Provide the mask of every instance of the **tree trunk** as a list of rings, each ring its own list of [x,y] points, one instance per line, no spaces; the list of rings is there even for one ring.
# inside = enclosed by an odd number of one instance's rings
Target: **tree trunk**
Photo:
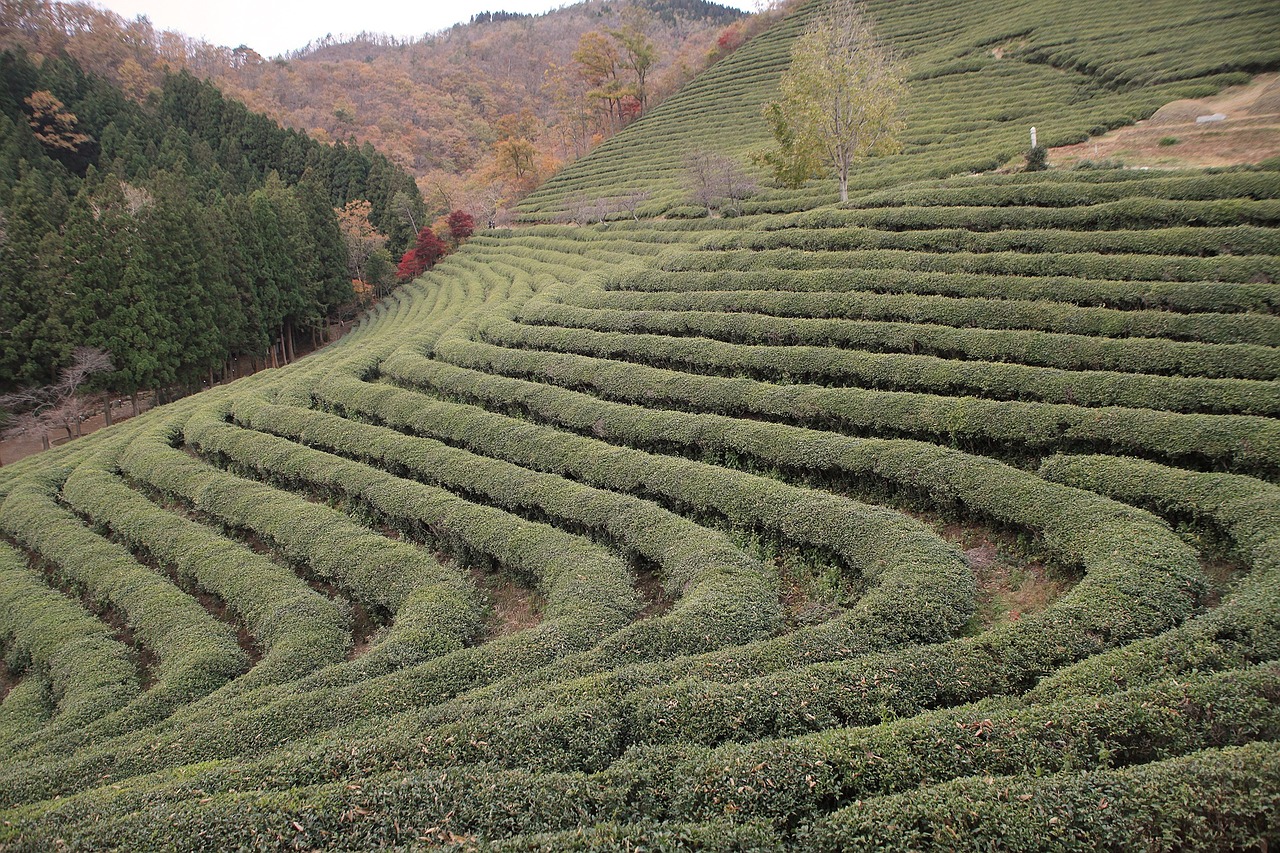
[[[130,398],[132,410],[132,415],[136,417],[139,413],[138,406],[138,392],[135,390],[131,392]]]
[[[112,397],[108,395],[103,398],[104,418],[104,426],[113,426]]]
[[[294,344],[294,328],[291,320],[286,320],[286,334],[284,339],[286,348],[285,353],[285,363],[289,364],[296,360]]]

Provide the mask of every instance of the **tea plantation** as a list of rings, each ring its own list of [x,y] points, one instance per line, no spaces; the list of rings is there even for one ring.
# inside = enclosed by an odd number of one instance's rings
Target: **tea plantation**
[[[0,471],[0,628],[9,687],[0,708],[0,849],[213,849],[1258,850],[1280,841],[1280,169],[1162,172],[1104,168],[979,175],[1018,156],[1029,125],[1061,144],[1280,66],[1280,16],[1271,2],[893,2],[878,0],[868,10],[910,63],[907,149],[859,169],[847,205],[834,206],[835,180],[757,193],[737,218],[694,218],[681,170],[691,150],[743,155],[768,141],[761,110],[814,3],[801,8],[526,200],[520,228],[484,231],[424,277],[394,294],[344,340],[294,365],[201,393]],[[991,608],[992,589],[972,537],[999,543],[1059,582],[1032,608]],[[643,209],[594,226],[545,224],[584,197],[615,197],[651,188]]]

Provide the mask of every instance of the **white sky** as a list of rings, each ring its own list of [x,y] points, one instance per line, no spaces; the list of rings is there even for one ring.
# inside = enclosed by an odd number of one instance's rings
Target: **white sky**
[[[353,35],[362,31],[417,37],[442,30],[484,11],[535,13],[573,4],[570,0],[365,0],[164,0],[92,0],[130,20],[144,14],[157,29],[173,30],[219,45],[234,47],[244,44],[269,57],[305,46],[308,42],[329,35]],[[754,12],[756,0],[718,0],[722,4]]]

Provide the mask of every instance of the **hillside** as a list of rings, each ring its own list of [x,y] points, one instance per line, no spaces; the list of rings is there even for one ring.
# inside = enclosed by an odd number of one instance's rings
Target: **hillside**
[[[23,49],[34,55],[65,54],[140,101],[159,89],[166,74],[180,69],[216,83],[224,93],[285,125],[321,141],[368,144],[418,177],[432,204],[447,211],[462,206],[483,217],[612,134],[639,112],[659,103],[720,54],[731,51],[761,24],[738,10],[703,0],[585,0],[538,15],[488,13],[440,32],[398,37],[375,34],[326,38],[279,57],[265,58],[249,45],[225,47],[154,28],[144,19],[130,21],[88,3],[33,0],[0,8],[0,48]],[[512,134],[516,136],[533,149],[532,176],[506,174],[498,144]],[[627,94],[635,81],[620,33],[640,36],[632,43],[643,49],[643,90]],[[628,100],[625,116],[601,94],[621,86]],[[596,51],[586,64],[575,56],[585,43]]]
[[[72,361],[75,347],[96,346],[111,355],[115,369],[94,389],[128,397],[147,389],[195,388],[243,365],[291,359],[295,346],[316,341],[329,321],[356,299],[336,209],[357,198],[370,202],[369,216],[398,255],[417,232],[409,222],[423,217],[423,204],[412,177],[369,148],[322,144],[225,98],[216,88],[185,73],[168,76],[145,106],[66,56],[44,56],[38,63],[23,52],[0,52],[0,346],[0,393],[53,381]]]
[[[907,132],[902,155],[865,166],[850,184],[868,189],[896,185],[905,180],[986,171],[1003,165],[1027,147],[1029,127],[1037,126],[1044,145],[1060,147],[1147,117],[1172,100],[1205,96],[1277,64],[1276,48],[1262,35],[1277,32],[1273,5],[1263,2],[1082,3],[1047,14],[1041,0],[1027,0],[988,8],[966,4],[868,4],[879,31],[901,54],[908,65]],[[787,63],[790,42],[812,16],[813,4],[805,4],[778,26],[718,64],[648,116],[550,180],[520,205],[527,220],[548,219],[571,210],[573,197],[615,198],[641,188],[654,194],[643,212],[653,215],[689,204],[685,162],[690,153],[708,150],[747,161],[750,153],[764,149],[771,140],[759,106],[776,96],[776,76]],[[764,192],[748,210],[778,212],[811,206],[832,187],[812,184],[798,193]]]
[[[585,199],[652,187],[647,214],[584,227],[548,223],[484,232],[380,305],[350,336],[314,355],[151,412],[0,471],[0,846],[14,850],[72,849],[1259,850],[1280,842],[1280,173],[1273,166],[1169,171],[1092,168],[981,175],[1014,157],[1030,122],[1056,144],[1280,67],[1276,15],[1267,3],[1022,3],[995,16],[974,0],[868,4],[873,17],[913,63],[907,151],[859,170],[847,205],[833,205],[834,181],[760,192],[738,217],[688,218],[683,158],[706,146],[739,157],[765,138],[759,104],[772,90],[813,0],[527,199],[523,216],[551,219]]]
[[[499,137],[499,119],[531,110],[537,124],[535,140],[548,157],[559,163],[583,155],[592,145],[592,135],[612,132],[598,121],[593,104],[583,99],[586,89],[573,71],[573,55],[584,33],[604,33],[625,26],[625,2],[595,0],[564,6],[541,15],[475,21],[404,43],[372,36],[314,44],[279,61],[253,61],[225,66],[214,77],[225,90],[286,124],[321,138],[368,141],[419,176],[469,173],[477,168]],[[649,0],[635,6],[643,10],[642,25],[656,53],[648,82],[655,105],[703,66],[720,33],[744,15],[740,11],[704,1]],[[584,133],[578,125],[585,111],[591,127]]]

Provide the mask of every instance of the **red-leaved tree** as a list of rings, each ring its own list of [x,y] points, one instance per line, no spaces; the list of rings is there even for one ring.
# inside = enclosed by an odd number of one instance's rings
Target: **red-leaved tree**
[[[428,226],[419,231],[414,248],[404,254],[397,268],[397,277],[400,282],[409,282],[431,268],[447,251],[448,247],[435,234]]]
[[[474,219],[470,214],[462,210],[454,210],[448,215],[447,222],[450,238],[454,245],[458,245],[472,235],[474,231]]]

